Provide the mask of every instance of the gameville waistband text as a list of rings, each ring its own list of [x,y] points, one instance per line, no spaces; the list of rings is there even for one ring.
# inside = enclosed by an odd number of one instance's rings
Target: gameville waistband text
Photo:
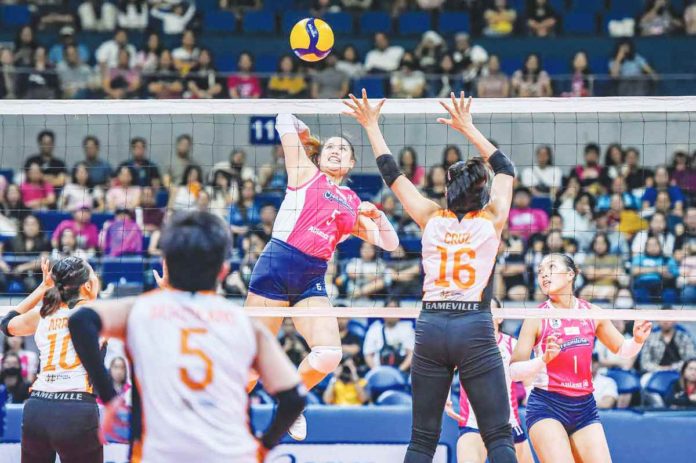
[[[72,401],[97,402],[95,396],[86,392],[49,392],[33,390],[31,393],[31,398],[36,398],[49,400]]]
[[[422,306],[422,311],[427,312],[450,312],[457,313],[477,311],[490,311],[490,302],[474,301],[423,301]]]

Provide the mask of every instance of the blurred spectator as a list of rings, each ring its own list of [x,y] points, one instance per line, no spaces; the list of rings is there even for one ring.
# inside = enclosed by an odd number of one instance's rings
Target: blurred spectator
[[[412,147],[408,146],[402,149],[399,154],[399,166],[406,178],[419,187],[424,186],[426,170],[423,166],[419,165],[416,151]]]
[[[696,358],[690,358],[684,362],[681,368],[679,380],[674,383],[670,392],[666,400],[667,405],[676,408],[696,408]]]
[[[106,209],[109,211],[116,211],[120,209],[126,209],[130,210],[134,209],[140,205],[141,187],[134,183],[135,175],[133,169],[124,165],[120,165],[115,172],[115,182],[107,192],[106,197]]]
[[[618,96],[644,96],[649,94],[650,85],[649,78],[656,79],[657,75],[645,59],[635,51],[635,46],[631,40],[619,42],[613,57],[609,62],[609,68],[611,76],[615,79],[617,86],[616,91]]]
[[[420,42],[414,51],[414,54],[419,68],[426,73],[434,73],[438,70],[440,59],[446,52],[447,46],[443,38],[436,32],[431,30],[424,33]]]
[[[353,10],[358,12],[368,10],[372,7],[373,0],[340,0],[345,9]]]
[[[623,236],[630,238],[643,229],[647,228],[647,222],[641,218],[635,210],[629,210],[625,208],[623,198],[618,194],[612,194],[610,198],[609,210],[604,214],[600,213],[597,218],[597,225],[598,231],[602,226],[605,231],[609,231],[609,234],[612,252],[626,255],[629,251],[626,241]]]
[[[341,2],[338,0],[313,0],[310,9],[310,13],[315,17],[322,17],[328,13],[341,12]]]
[[[289,55],[283,55],[278,62],[278,68],[276,73],[272,75],[268,83],[267,94],[268,98],[300,98],[307,94],[308,89],[308,85],[304,76],[299,72],[296,60]]]
[[[174,99],[181,98],[184,88],[183,81],[175,67],[169,50],[164,49],[161,53],[156,71],[146,79],[146,86],[148,97],[158,99]]]
[[[647,181],[655,175],[650,169],[642,167],[642,162],[640,158],[640,153],[637,148],[630,147],[625,150],[625,164],[624,164],[626,183],[629,190],[641,189],[646,186]]]
[[[2,360],[4,365],[5,356],[10,355],[14,355],[18,360],[17,367],[20,367],[20,376],[31,383],[36,377],[39,367],[40,360],[36,352],[26,348],[24,337],[15,336],[13,337],[6,337],[3,342]]]
[[[677,371],[681,369],[685,361],[696,357],[696,346],[692,337],[687,331],[676,327],[676,323],[671,321],[658,321],[659,331],[652,332],[645,343],[640,356],[640,363],[642,370],[648,373],[667,370]]]
[[[131,159],[123,162],[118,166],[117,170],[124,166],[131,168],[135,175],[135,184],[142,187],[150,186],[158,189],[162,182],[159,169],[157,165],[147,158],[146,154],[147,144],[146,140],[140,137],[135,137],[130,140]]]
[[[287,181],[287,174],[284,163],[284,155],[282,145],[274,145],[271,152],[272,158],[271,162],[262,165],[258,173],[259,184],[264,191],[272,191],[285,192]]]
[[[209,99],[221,97],[223,89],[220,78],[217,76],[217,72],[214,67],[211,52],[207,49],[202,49],[199,55],[197,64],[192,67],[187,75],[187,79],[186,84],[187,90],[184,94],[184,97],[195,99]]]
[[[280,343],[286,354],[293,364],[298,366],[309,353],[310,349],[305,340],[296,331],[290,318],[286,318],[283,322],[278,338]]]
[[[388,318],[383,321],[376,321],[371,324],[366,334],[363,346],[363,354],[369,369],[378,366],[392,366],[407,374],[411,365],[415,343],[415,333],[411,321],[401,321],[397,318]]]
[[[160,246],[161,226],[152,230],[150,235],[150,239],[148,245],[147,254],[152,257],[157,256],[162,256],[162,251]],[[162,227],[165,226],[173,214],[173,211],[168,209],[164,212],[163,217]]]
[[[663,301],[671,303],[676,300],[675,281],[679,274],[679,269],[675,260],[671,257],[667,257],[660,242],[656,236],[649,236],[646,241],[645,248],[639,253],[635,253],[631,262],[631,272],[633,276],[633,292],[638,303],[645,303]]]
[[[600,371],[600,366],[597,354],[593,354],[592,361],[592,383],[594,388],[593,395],[598,409],[608,409],[615,408],[619,397],[618,388],[616,382],[611,378],[607,376]]]
[[[21,256],[27,259],[27,261],[18,265],[12,269],[12,275],[21,279],[26,290],[31,291],[38,285],[42,277],[40,266],[41,262],[39,257],[46,256],[51,250],[51,246],[41,230],[41,225],[38,219],[33,215],[27,215],[24,219],[20,230],[15,238],[11,241],[7,247],[7,251]]]
[[[55,204],[56,198],[53,186],[45,179],[41,169],[40,164],[36,162],[32,162],[27,167],[25,173],[25,179],[20,186],[23,202],[29,209],[38,210],[52,208]]]
[[[570,81],[570,90],[562,93],[561,96],[566,97],[587,97],[593,95],[594,77],[590,69],[587,54],[583,51],[578,51],[575,55],[571,63],[571,71],[572,77]]]
[[[41,1],[33,0],[33,14],[38,20],[38,29],[43,30],[47,28],[59,28],[65,25],[75,26],[76,20],[74,5],[70,2],[66,0],[47,0]]]
[[[18,31],[14,43],[14,64],[18,67],[30,67],[33,63],[35,49],[39,46],[35,39],[35,32],[31,25],[24,25]]]
[[[312,79],[311,94],[311,98],[334,99],[340,99],[345,98],[348,93],[349,87],[349,80],[348,76],[336,68],[337,58],[335,55],[331,54],[323,60],[324,65],[323,69],[315,73]]]
[[[419,253],[408,253],[401,243],[395,250],[390,253],[390,257],[386,264],[386,275],[385,275],[390,297],[403,298],[411,298],[416,299],[422,295],[422,288],[420,276],[421,264]]]
[[[655,171],[653,185],[646,188],[643,195],[642,200],[643,209],[654,207],[658,192],[663,191],[667,192],[673,205],[674,214],[681,216],[683,215],[685,198],[680,188],[670,183],[669,172],[665,166],[658,166]]]
[[[99,157],[100,143],[98,138],[92,135],[88,135],[83,140],[82,144],[85,157],[84,163],[88,170],[88,182],[90,186],[105,186],[110,182],[112,171],[111,165],[106,161]]]
[[[496,296],[502,299],[516,301],[526,301],[529,297],[529,292],[526,277],[527,271],[524,252],[525,244],[522,239],[517,236],[511,235],[506,227],[502,233],[496,269],[500,276],[497,280],[499,286],[496,292]]]
[[[229,159],[226,161],[215,163],[211,172],[211,177],[215,177],[218,172],[222,172],[229,176],[231,183],[230,187],[234,188],[238,188],[237,184],[241,183],[242,180],[246,180],[248,179],[255,180],[256,174],[254,167],[245,165],[247,154],[243,149],[236,148],[231,151]],[[234,195],[235,201],[238,195],[236,192]]]
[[[584,164],[575,166],[570,173],[570,177],[576,177],[579,181],[583,191],[587,191],[595,195],[601,194],[602,188],[601,180],[604,175],[604,167],[599,164],[600,158],[600,147],[595,143],[588,143],[584,148]]]
[[[619,287],[626,285],[628,282],[628,277],[623,267],[623,256],[610,253],[610,244],[606,235],[602,233],[597,233],[592,242],[591,247],[591,252],[585,260],[583,267],[583,274],[586,284],[580,292],[580,297],[587,300],[614,300]]]
[[[507,0],[493,0],[491,5],[484,13],[484,18],[486,25],[484,30],[484,34],[490,36],[506,36],[512,34],[517,16],[516,11],[512,8],[509,7]]]
[[[162,225],[164,218],[164,211],[157,206],[155,193],[152,187],[147,186],[142,188],[141,195],[142,223],[142,227],[145,233],[150,233],[160,228]]]
[[[16,404],[23,404],[29,397],[30,382],[26,380],[22,377],[19,357],[13,353],[4,353],[2,361],[2,370],[0,373],[0,382],[7,393],[7,403]]]
[[[15,184],[8,184],[1,206],[2,215],[9,218],[14,221],[17,227],[30,212],[29,210],[22,200],[20,187]]]
[[[132,254],[141,254],[143,250],[142,247],[143,242],[142,237],[142,232],[136,222],[132,219],[130,211],[126,209],[118,209],[115,213],[115,219],[106,223],[100,237],[100,247],[106,256],[115,257]]]
[[[640,17],[639,26],[641,36],[653,36],[669,34],[677,30],[682,28],[683,24],[678,15],[673,9],[668,0],[648,0],[645,4],[644,10]]]
[[[126,29],[144,30],[148,26],[149,17],[148,2],[145,0],[119,0],[117,5],[118,7],[118,13],[117,17],[118,27]]]
[[[374,37],[374,49],[368,52],[365,59],[365,71],[372,73],[386,73],[395,71],[400,67],[404,50],[402,46],[390,46],[388,36],[382,32],[377,32]]]
[[[104,32],[110,32],[115,29],[117,20],[118,10],[114,4],[103,0],[87,0],[79,5],[77,11],[81,29],[85,31]]]
[[[135,65],[141,72],[148,74],[155,72],[157,68],[160,54],[163,50],[159,35],[155,32],[150,32],[147,36],[146,42],[142,50],[138,51],[136,56]]]
[[[175,210],[189,210],[194,208],[199,195],[203,187],[203,175],[200,166],[193,164],[189,164],[184,171],[181,180],[176,186],[172,184],[170,188],[169,201],[169,208]]]
[[[351,406],[357,406],[365,404],[369,399],[369,395],[366,391],[367,382],[365,379],[358,376],[357,368],[352,357],[348,357],[338,366],[333,375],[326,390],[324,391],[323,398],[324,403],[328,405]]]
[[[423,96],[425,91],[426,81],[425,76],[422,71],[418,70],[413,56],[409,51],[403,54],[399,70],[393,72],[390,78],[391,92],[391,96],[397,98],[419,98]]]
[[[690,0],[684,11],[684,18],[685,30],[686,34],[691,35],[696,35],[696,1]]]
[[[548,4],[548,0],[530,0],[527,9],[527,25],[530,35],[538,37],[546,37],[555,35],[557,22],[557,15],[553,8]]]
[[[341,56],[336,65],[336,69],[342,72],[351,79],[360,78],[364,73],[364,68],[357,51],[353,45],[348,45],[342,50]]]
[[[132,44],[128,43],[128,36],[126,30],[119,28],[117,28],[114,33],[114,38],[103,43],[98,47],[95,53],[96,60],[103,72],[110,68],[116,68],[119,63],[119,54],[120,50],[125,48],[128,52],[130,59],[129,64],[129,68],[135,66],[135,58],[137,51],[135,47]]]
[[[441,165],[436,165],[431,167],[426,178],[425,187],[423,191],[427,197],[441,205],[441,207],[446,208],[446,187],[447,173]]]
[[[563,232],[565,236],[573,236],[577,241],[581,251],[588,250],[595,232],[595,227],[593,213],[595,206],[594,197],[590,194],[585,192],[578,195],[573,202],[573,207],[559,209],[559,212],[563,218],[564,226]]]
[[[626,184],[622,177],[617,177],[612,180],[611,185],[610,192],[599,197],[596,207],[596,211],[608,211],[611,207],[611,202],[613,195],[620,195],[625,208],[636,211],[640,209],[638,200],[631,192],[627,191]]]
[[[219,0],[219,7],[223,10],[231,11],[240,21],[242,18],[244,13],[251,10],[260,10],[263,5],[263,0]]]
[[[667,224],[667,230],[672,233],[675,233],[676,228],[683,223],[682,218],[673,213],[674,209],[667,191],[660,191],[657,195],[654,211],[664,214]],[[675,239],[675,249],[677,248]]]
[[[253,231],[246,234],[242,241],[243,258],[237,270],[234,270],[226,277],[224,286],[228,295],[235,296],[246,296],[248,292],[248,288],[254,267],[267,243],[261,233]]]
[[[128,367],[124,357],[116,357],[111,360],[109,367],[109,376],[117,394],[125,394],[131,387],[128,377]]]
[[[355,298],[374,297],[380,294],[384,294],[384,290],[386,285],[385,276],[386,266],[383,260],[378,257],[375,246],[367,242],[362,242],[360,248],[360,257],[356,257],[349,260],[345,269],[348,279],[346,291],[349,298]]]
[[[242,183],[239,203],[231,205],[230,212],[230,223],[232,232],[239,235],[243,235],[248,232],[250,226],[258,224],[260,220],[261,207],[262,205],[256,197],[256,186],[253,180],[246,180]]]
[[[66,99],[85,99],[90,97],[92,90],[99,89],[99,84],[91,68],[80,59],[76,47],[72,45],[67,45],[64,50],[65,59],[56,66],[56,70],[61,84],[62,97]]]
[[[540,57],[536,54],[532,53],[526,57],[523,68],[514,72],[511,81],[512,96],[521,97],[548,97],[553,95],[550,77],[546,71],[542,69]]]
[[[685,255],[683,258],[680,266],[679,277],[677,285],[681,292],[681,303],[686,304],[696,305],[696,242],[692,242],[685,246]]]
[[[76,238],[78,248],[85,250],[93,250],[97,248],[99,244],[99,231],[96,225],[91,222],[91,211],[87,206],[83,206],[73,212],[73,218],[61,221],[53,233],[51,239],[51,244],[54,248],[59,246],[59,238],[65,230],[71,230]]]
[[[462,154],[460,148],[456,145],[449,145],[444,148],[443,154],[443,160],[442,165],[446,172],[451,166],[456,163],[462,160]]]
[[[77,163],[72,170],[71,182],[65,185],[61,192],[58,202],[58,209],[65,211],[75,211],[83,207],[100,211],[104,210],[104,191],[100,185],[93,186],[89,181],[89,169],[87,163],[83,161]]]
[[[188,134],[182,134],[176,137],[175,154],[171,160],[164,183],[166,187],[181,185],[185,178],[185,174],[188,167],[193,164],[198,165],[192,158],[191,151],[193,147],[193,142],[192,137]]]
[[[462,87],[460,76],[455,73],[454,68],[454,62],[450,54],[444,54],[441,58],[437,70],[437,76],[429,77],[428,82],[428,96],[439,98],[448,98],[452,92],[458,93]]]
[[[509,215],[509,221],[508,225],[510,234],[521,237],[526,241],[532,234],[543,233],[548,229],[549,219],[545,210],[531,207],[532,197],[531,191],[527,188],[523,187],[518,187],[515,191],[513,196],[512,205]]]
[[[618,143],[612,143],[607,146],[605,152],[603,165],[604,167],[602,174],[602,182],[606,188],[610,188],[613,180],[624,175],[626,169],[624,165],[625,161],[625,154],[620,144]]]
[[[464,32],[460,32],[455,35],[455,47],[452,54],[456,70],[461,73],[464,80],[468,86],[477,78],[480,77],[482,71],[489,58],[489,56],[485,49],[479,45],[472,45],[469,34]]]
[[[268,203],[264,203],[261,207],[259,215],[260,221],[257,225],[254,226],[254,229],[262,233],[264,237],[267,241],[271,239],[272,235],[273,227],[278,212],[274,204]]]
[[[231,175],[221,169],[215,172],[212,182],[206,189],[210,197],[210,211],[221,218],[225,223],[229,223],[229,213],[231,205],[235,203],[239,196],[238,182],[232,180]]]
[[[67,48],[71,46],[75,47],[79,57],[80,62],[85,63],[89,62],[90,57],[90,53],[87,47],[83,44],[77,43],[75,36],[75,29],[71,26],[63,26],[60,31],[60,43],[54,44],[50,49],[48,56],[49,61],[56,65],[58,65],[64,61]]]
[[[230,98],[260,98],[262,94],[261,82],[259,78],[252,74],[254,65],[254,61],[252,55],[248,52],[242,52],[239,56],[236,73],[227,78],[227,87]]]
[[[94,255],[94,250],[90,250],[89,252],[79,248],[76,235],[69,229],[65,229],[58,235],[57,244],[53,248],[51,255],[51,260],[59,260],[66,257],[75,256],[86,260]]]
[[[34,58],[33,67],[26,72],[22,72],[18,75],[17,82],[17,90],[19,98],[28,99],[53,99],[58,98],[60,90],[58,78],[54,68],[48,60],[46,50],[43,46],[38,46],[34,53]]]
[[[684,248],[689,245],[696,244],[696,206],[688,208],[685,214],[683,225],[677,228],[677,241],[680,248]],[[8,186],[8,191],[11,186]]]
[[[482,75],[478,80],[477,85],[477,89],[478,97],[487,98],[506,98],[510,96],[510,80],[501,70],[499,57],[492,53],[489,58],[485,69]]]
[[[192,30],[189,29],[184,31],[181,40],[181,46],[173,50],[171,54],[173,59],[175,68],[185,77],[191,68],[198,63],[201,50],[196,46],[196,36]]]
[[[522,171],[520,180],[523,185],[531,189],[534,196],[548,197],[555,198],[562,185],[563,174],[560,168],[554,165],[552,149],[550,145],[542,145],[536,148],[536,163],[533,163],[531,167],[525,167]]]
[[[686,151],[679,150],[674,153],[672,163],[669,170],[670,176],[677,187],[681,189],[686,198],[688,204],[696,205],[696,151],[690,157]]]
[[[5,99],[17,99],[17,71],[14,64],[14,56],[12,50],[3,46],[0,50],[0,98]]]
[[[397,212],[397,203],[395,195],[390,191],[387,192],[379,196],[381,200],[380,203],[381,210],[382,210],[389,221],[395,229],[399,234],[402,223],[402,218]]]
[[[194,17],[196,10],[195,3],[182,2],[172,5],[170,10],[164,9],[161,4],[156,4],[151,8],[150,15],[162,21],[162,30],[164,34],[171,35],[175,35],[182,34],[187,28],[189,23]]]

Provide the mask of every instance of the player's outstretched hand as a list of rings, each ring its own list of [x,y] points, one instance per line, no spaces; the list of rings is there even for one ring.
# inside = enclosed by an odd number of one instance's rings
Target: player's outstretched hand
[[[633,337],[637,343],[642,344],[645,342],[652,331],[652,323],[648,321],[642,320],[644,321],[635,321],[633,329]]]
[[[457,99],[453,91],[450,93],[452,104],[451,106],[444,102],[440,102],[440,104],[449,114],[451,118],[438,118],[437,122],[448,126],[466,135],[474,126],[472,116],[470,111],[472,102],[472,97],[465,98],[465,92],[461,90],[459,99]]]
[[[362,92],[361,99],[356,98],[353,94],[349,94],[350,101],[344,100],[342,103],[352,110],[350,111],[344,111],[342,114],[352,117],[357,120],[360,125],[366,128],[373,125],[378,125],[380,113],[382,107],[386,101],[386,99],[382,99],[375,105],[370,105],[366,91],[363,87]]]
[[[381,216],[381,212],[374,204],[364,201],[360,203],[358,210],[358,214],[362,215],[371,219],[376,219]]]
[[[131,408],[127,405],[124,395],[119,395],[106,404],[102,412],[99,435],[101,442],[105,445],[110,442],[121,443],[128,443],[130,436],[130,424]]]
[[[42,279],[42,283],[43,287],[47,290],[54,286],[54,282],[51,275],[51,269],[50,262],[48,257],[42,257],[41,260]]]
[[[448,397],[445,407],[445,413],[451,418],[459,422],[464,422],[465,420],[463,417],[454,411],[453,404],[452,400]]]
[[[560,351],[560,346],[558,340],[556,336],[551,335],[546,338],[546,348],[543,355],[543,359],[544,363],[548,364],[559,355]]]
[[[162,276],[157,271],[153,269],[153,275],[158,287],[161,289],[165,289],[169,288],[169,278],[167,266],[165,261],[163,261]]]

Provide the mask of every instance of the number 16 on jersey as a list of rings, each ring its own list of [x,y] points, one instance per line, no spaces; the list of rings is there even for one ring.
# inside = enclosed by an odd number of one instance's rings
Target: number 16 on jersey
[[[459,289],[467,289],[472,287],[475,282],[476,273],[475,268],[471,265],[476,256],[474,249],[464,247],[456,250],[451,250],[442,246],[437,246],[440,256],[440,261],[438,278],[434,283],[440,287],[449,288],[453,282]]]

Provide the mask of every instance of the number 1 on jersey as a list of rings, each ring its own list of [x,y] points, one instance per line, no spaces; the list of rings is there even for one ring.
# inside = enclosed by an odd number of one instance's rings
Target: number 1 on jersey
[[[448,272],[447,265],[449,261],[449,251],[446,247],[436,246],[440,254],[440,259],[439,276],[435,283],[438,287],[450,287],[450,281],[454,281],[455,285],[461,289],[467,289],[473,286],[475,282],[475,268],[468,263],[463,265],[461,261],[463,256],[467,255],[471,261],[476,258],[476,254],[474,250],[470,248],[461,248],[454,252],[453,259],[453,266],[451,276],[448,278]],[[462,281],[462,273],[466,271],[466,278]]]

